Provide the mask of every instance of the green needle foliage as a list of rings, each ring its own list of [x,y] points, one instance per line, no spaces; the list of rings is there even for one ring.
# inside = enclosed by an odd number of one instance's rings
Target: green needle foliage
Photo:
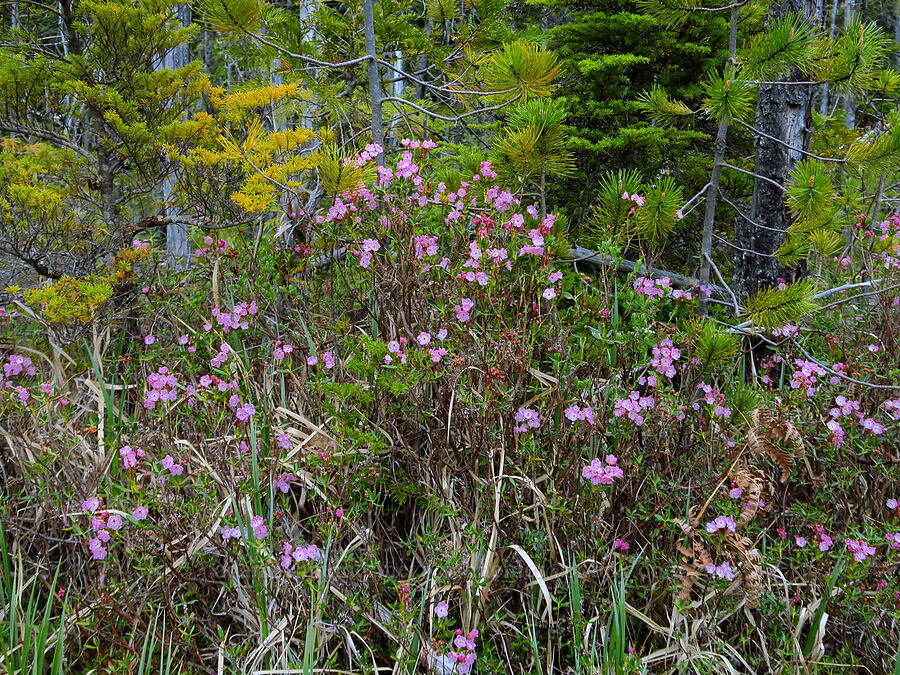
[[[784,288],[768,288],[758,291],[746,304],[746,310],[749,317],[757,326],[764,328],[774,328],[797,322],[801,318],[814,310],[818,305],[811,299],[815,292],[815,282],[807,277],[797,282],[785,285]]]

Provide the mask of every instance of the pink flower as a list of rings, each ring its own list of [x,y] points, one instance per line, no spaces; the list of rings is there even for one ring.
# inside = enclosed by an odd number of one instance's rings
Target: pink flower
[[[239,408],[234,412],[239,422],[247,422],[256,412],[255,408],[251,403],[246,403],[245,405]]]
[[[266,522],[262,516],[253,516],[250,521],[250,525],[254,535],[258,539],[264,539],[268,534],[268,530],[264,523]]]
[[[795,542],[798,547],[803,548],[807,545],[807,541],[804,537],[797,535],[795,535]]]
[[[107,527],[112,530],[116,531],[120,529],[123,523],[121,516],[117,514],[111,514],[107,521]]]
[[[293,473],[280,473],[275,476],[274,484],[274,488],[286,494],[290,489],[290,483],[294,481],[296,477]]]
[[[145,520],[148,516],[148,511],[147,507],[141,505],[136,507],[132,510],[132,514],[136,521],[140,521]]]
[[[448,616],[449,610],[448,604],[444,601],[440,601],[435,605],[434,610],[435,615],[440,618],[444,618]]]
[[[613,543],[613,550],[619,550],[624,552],[629,551],[630,545],[622,539],[616,538]]]
[[[845,542],[847,550],[854,554],[854,559],[858,562],[863,562],[869,557],[875,555],[876,549],[863,540],[859,539],[854,540],[846,537]]]
[[[900,508],[900,503],[898,503],[898,500],[894,498],[891,498],[887,500],[886,504],[888,508],[892,510],[897,510],[899,506]]]
[[[542,296],[548,301],[554,299],[556,296],[556,291],[553,287],[549,287],[543,290]]]
[[[144,337],[144,341],[145,345],[149,346],[154,344],[156,341],[156,337],[151,334],[149,334]]]
[[[582,469],[582,476],[590,481],[594,485],[609,485],[613,483],[614,479],[624,477],[624,472],[620,467],[616,466],[617,462],[617,458],[612,455],[607,455],[605,466],[599,458],[595,458],[591,463]]]
[[[82,510],[89,512],[94,512],[98,509],[100,505],[100,501],[98,497],[91,497],[84,501],[81,505]]]
[[[330,369],[334,368],[335,364],[334,356],[332,351],[327,351],[322,354],[322,361],[325,369]]]
[[[424,346],[430,344],[432,337],[429,333],[425,332],[421,332],[417,337],[417,341],[419,345]]]
[[[93,559],[99,561],[105,559],[108,552],[100,539],[94,538],[89,541],[89,548],[92,554]]]
[[[715,533],[721,530],[728,530],[732,532],[736,532],[736,523],[734,519],[729,516],[721,515],[706,524],[706,530],[710,533]]]
[[[529,408],[520,407],[515,414],[515,420],[517,423],[514,427],[514,432],[521,433],[533,428],[539,428],[541,425],[540,417],[536,410]]]
[[[462,323],[468,322],[470,318],[470,312],[475,303],[470,298],[462,298],[459,305],[455,305],[454,309],[458,321]]]

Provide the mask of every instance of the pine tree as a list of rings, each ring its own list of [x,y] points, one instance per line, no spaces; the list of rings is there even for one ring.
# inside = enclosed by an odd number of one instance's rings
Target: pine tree
[[[875,26],[855,21],[832,39],[804,13],[815,10],[814,5],[774,5],[763,30],[743,40],[730,66],[708,78],[702,106],[696,111],[658,89],[647,92],[641,102],[655,121],[675,124],[700,112],[720,123],[711,179],[703,191],[707,204],[703,247],[701,251],[701,282],[709,281],[717,200],[722,194],[719,177],[723,174],[752,176],[754,183],[750,216],[740,210],[741,195],[723,200],[732,208],[737,208],[736,243],[725,243],[736,252],[732,285],[735,297],[742,296],[748,308],[760,304],[752,297],[766,290],[765,303],[778,305],[778,291],[770,291],[779,280],[803,277],[805,260],[809,254],[833,255],[843,232],[857,211],[867,211],[865,204],[852,198],[855,190],[872,180],[865,175],[876,166],[870,158],[879,157],[882,188],[887,171],[895,170],[898,127],[895,113],[885,111],[896,106],[896,74],[884,71],[888,42],[883,32]],[[815,133],[812,105],[815,86],[828,82],[835,92],[880,93],[869,105],[869,112],[879,123],[879,129],[868,133],[831,134],[828,120],[818,119],[824,132],[815,148],[811,143]],[[753,135],[758,143],[755,163],[726,161],[728,131],[733,125]],[[648,7],[661,17],[676,23],[697,4],[672,4],[666,0],[649,0]],[[796,283],[783,290],[795,307],[805,306],[797,299],[812,287]],[[737,29],[738,6],[729,5],[705,9],[730,10]],[[843,176],[842,194],[835,193],[838,174]],[[756,97],[754,124],[748,123]],[[829,134],[839,143],[827,143]],[[881,202],[874,200],[876,215]]]
[[[637,100],[640,92],[656,86],[676,98],[691,100],[701,95],[704,72],[721,66],[727,56],[728,18],[715,14],[697,14],[673,27],[642,11],[634,0],[592,0],[588,3],[540,2],[540,6],[563,13],[563,23],[550,29],[548,44],[558,54],[562,69],[557,96],[567,107],[571,149],[575,152],[577,167],[575,175],[552,193],[554,203],[562,206],[574,225],[583,222],[584,204],[593,204],[601,175],[623,168],[634,169],[646,176],[656,176],[662,169],[687,185],[701,186],[710,161],[703,153],[713,128],[702,119],[696,125],[676,127],[656,124],[640,114]]]
[[[258,123],[260,109],[300,94],[296,84],[283,90],[250,90],[230,95],[212,85],[200,62],[166,63],[166,59],[191,43],[197,27],[185,24],[183,5],[171,0],[148,4],[130,0],[84,0],[61,4],[61,12],[34,2],[20,8],[19,28],[4,28],[0,48],[0,130],[10,136],[2,141],[0,163],[0,261],[11,276],[5,282],[28,287],[22,298],[43,310],[48,320],[87,322],[105,301],[126,288],[133,266],[148,254],[145,246],[132,247],[133,238],[180,225],[179,250],[172,260],[184,260],[188,226],[214,228],[249,222],[272,208],[276,198],[273,181],[283,185],[289,175],[308,170],[313,162],[296,156],[296,151],[314,135],[309,131],[278,136],[266,133]]]

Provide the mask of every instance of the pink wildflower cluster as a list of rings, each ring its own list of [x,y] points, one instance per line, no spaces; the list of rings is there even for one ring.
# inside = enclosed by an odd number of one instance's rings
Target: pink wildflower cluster
[[[623,193],[620,198],[623,200],[632,202],[634,206],[630,209],[629,215],[633,215],[635,212],[635,207],[643,207],[645,203],[645,197],[641,196],[636,193],[629,195],[628,191]]]
[[[795,359],[795,365],[797,369],[793,374],[790,384],[792,389],[804,389],[808,398],[815,394],[818,378],[826,376],[826,371],[816,363],[799,359]]]
[[[380,250],[381,246],[380,242],[375,239],[364,239],[361,252],[355,251],[353,253],[359,256],[359,265],[364,268],[368,268],[371,264],[372,258],[372,254]]]
[[[845,434],[845,430],[838,420],[845,418],[850,418],[850,424],[857,422],[865,430],[875,435],[882,435],[885,431],[884,426],[872,418],[867,418],[864,413],[860,411],[860,405],[858,401],[848,399],[842,395],[835,397],[835,406],[830,411],[831,420],[825,425],[831,432],[832,443],[838,448],[842,445]]]
[[[900,550],[900,532],[895,533],[886,533],[885,538],[890,545],[890,550]]]
[[[37,371],[30,357],[15,354],[11,354],[3,365],[3,371],[5,378],[10,379],[23,373],[28,376],[35,376]]]
[[[735,574],[729,562],[726,561],[717,566],[711,563],[706,566],[706,572],[712,576],[730,581],[735,580]]]
[[[831,537],[825,533],[824,527],[820,524],[815,524],[814,529],[819,540],[818,547],[820,551],[825,552],[829,550],[833,545],[833,541]]]
[[[711,385],[701,382],[699,386],[703,393],[702,400],[708,405],[713,406],[712,415],[726,419],[730,417],[732,413],[731,409],[725,406],[725,396]],[[695,402],[693,405],[694,411],[699,410],[699,403]]]
[[[476,282],[481,286],[485,286],[489,283],[489,278],[486,273],[482,270],[480,260],[483,254],[477,241],[472,241],[469,245],[469,257],[462,266],[468,270],[457,275],[458,278],[464,279],[469,282]]]
[[[405,138],[400,140],[400,144],[404,147],[412,150],[417,149],[427,150],[436,148],[437,144],[433,141],[429,139],[423,140],[413,140]]]
[[[290,488],[290,484],[296,480],[296,476],[292,473],[288,472],[281,472],[283,473],[276,474],[273,481],[274,488],[285,494],[289,492]]]
[[[255,300],[249,303],[243,302],[235,305],[230,312],[221,312],[218,307],[214,307],[211,313],[216,322],[223,327],[226,334],[233,330],[244,330],[249,328],[249,317],[255,315],[258,311],[258,306]]]
[[[280,564],[286,570],[291,570],[294,564],[311,561],[312,562],[318,561],[321,556],[320,550],[314,543],[307,546],[295,546],[285,540],[282,545],[282,554]]]
[[[226,240],[222,239],[214,240],[212,236],[204,236],[204,242],[205,246],[194,251],[194,257],[198,259],[214,255],[222,255],[227,252],[229,246]]]
[[[723,530],[727,530],[732,532],[736,532],[736,522],[732,517],[728,516],[720,515],[713,520],[707,523],[705,527],[707,532],[713,534]]]
[[[161,465],[163,469],[168,471],[173,476],[177,476],[183,474],[185,468],[173,458],[170,454],[166,454],[161,461]]]
[[[588,479],[592,485],[611,485],[616,478],[624,478],[624,471],[617,465],[618,461],[616,456],[610,454],[605,457],[605,463],[598,458],[593,459],[589,465],[583,467],[582,472],[582,477]]]
[[[352,163],[355,167],[360,168],[373,161],[383,152],[383,148],[379,145],[374,143],[370,143],[365,146],[364,150],[356,155],[349,163]]]
[[[535,409],[520,407],[515,414],[515,420],[517,424],[514,427],[514,432],[519,433],[523,433],[531,429],[535,429],[540,427],[541,423],[539,415]]]
[[[659,298],[668,297],[678,300],[692,300],[694,296],[691,291],[677,289],[672,287],[670,278],[664,277],[655,280],[648,277],[638,277],[633,283],[634,290],[640,295],[650,298],[659,297]]]
[[[307,357],[307,365],[311,367],[315,366],[319,363],[320,359],[325,369],[333,369],[335,365],[334,355],[332,351],[326,351],[319,355],[313,354]]]
[[[0,378],[0,389],[10,389],[13,385],[12,378],[23,374],[28,376],[32,376],[36,375],[37,371],[30,357],[14,354],[9,356],[3,366],[3,372],[4,376]],[[24,386],[16,386],[15,388],[17,401],[22,404],[27,404],[31,399],[31,394],[28,388]],[[51,389],[49,384],[44,383],[42,387],[45,393],[49,394]]]
[[[269,532],[265,522],[265,518],[261,516],[252,516],[250,520],[250,525],[249,532],[247,528],[223,526],[219,529],[224,542],[230,539],[239,539],[243,536],[244,539],[249,539],[251,533],[257,539],[263,539],[268,536]]]
[[[232,350],[228,344],[223,342],[216,354],[210,361],[210,365],[215,368],[220,367],[228,360],[229,354]]]
[[[115,532],[121,529],[124,524],[122,516],[117,513],[110,513],[101,510],[101,500],[95,496],[87,499],[81,505],[82,510],[92,514],[90,522],[91,529],[94,535],[88,542],[88,547],[94,560],[101,561],[108,556],[108,544],[112,538],[111,532]],[[147,517],[147,507],[139,506],[134,509],[133,514],[136,520],[140,521]]]
[[[845,544],[848,550],[853,554],[855,561],[862,562],[866,560],[867,558],[876,554],[876,549],[868,544],[867,542],[861,539],[857,539],[845,538]]]
[[[248,402],[236,408],[235,415],[238,421],[242,423],[246,423],[256,413],[256,409],[252,404]]]
[[[454,307],[454,311],[459,322],[464,323],[468,322],[470,318],[470,312],[474,305],[474,301],[468,298],[462,298],[459,304]]]
[[[772,329],[772,335],[776,337],[782,337],[786,338],[795,336],[798,332],[798,327],[792,324],[787,324],[787,325],[780,327]]]
[[[386,365],[390,365],[393,361],[394,358],[392,354],[399,357],[401,364],[405,364],[407,361],[407,357],[406,353],[403,349],[403,345],[407,342],[406,338],[402,337],[397,340],[393,340],[388,343],[387,348],[390,353],[386,355],[384,361]]]
[[[544,233],[538,229],[533,229],[528,232],[528,236],[531,241],[529,245],[522,246],[519,251],[519,256],[528,254],[540,257],[544,256],[545,250],[544,246],[545,242]]]
[[[415,259],[418,260],[424,257],[437,255],[439,251],[438,244],[438,237],[424,234],[415,237],[414,242]]]
[[[557,295],[557,289],[552,286],[544,289],[542,296],[547,300],[553,300]],[[548,283],[554,284],[562,278],[563,274],[558,270],[548,274]]]
[[[177,398],[178,394],[175,388],[177,385],[177,378],[167,367],[163,366],[158,369],[156,373],[151,373],[147,378],[147,382],[150,388],[145,395],[143,406],[150,410],[154,409],[159,402],[174,402]]]
[[[464,675],[470,672],[476,660],[476,645],[475,640],[479,634],[478,630],[474,629],[465,636],[459,628],[453,641],[454,650],[448,651],[448,656],[452,662],[456,664],[456,672]]]
[[[119,451],[120,457],[123,463],[123,466],[127,469],[132,469],[136,467],[140,458],[144,458],[145,454],[141,448],[132,448],[131,446],[125,445]]]
[[[612,546],[613,550],[618,550],[622,552],[626,552],[630,549],[630,545],[625,541],[617,537],[614,541]]]
[[[652,351],[651,365],[659,372],[667,377],[671,378],[675,376],[676,372],[674,364],[681,356],[680,350],[675,347],[671,339],[665,338],[653,346]]]
[[[577,405],[571,405],[565,409],[564,413],[566,418],[572,422],[581,421],[585,421],[592,425],[595,424],[594,410],[588,406],[582,408]]]
[[[900,419],[900,398],[896,399],[884,401],[884,407],[891,419],[896,421]]]
[[[627,416],[631,420],[638,426],[642,426],[646,418],[641,413],[648,409],[652,408],[655,404],[654,398],[650,396],[641,396],[639,392],[632,390],[627,397],[615,400],[613,413],[615,417]]]
[[[394,169],[394,173],[396,177],[404,179],[410,179],[415,177],[415,180],[421,181],[421,177],[416,176],[420,169],[419,165],[415,163],[411,152],[406,151],[402,153],[400,158],[396,164]]]
[[[273,359],[276,361],[281,361],[287,358],[287,355],[291,354],[294,349],[293,345],[285,343],[279,340],[275,344],[273,351]]]

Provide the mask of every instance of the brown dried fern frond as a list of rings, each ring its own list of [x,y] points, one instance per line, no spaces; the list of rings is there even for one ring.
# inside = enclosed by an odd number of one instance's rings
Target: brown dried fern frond
[[[700,578],[701,574],[712,561],[711,556],[699,537],[695,527],[696,523],[691,523],[679,518],[673,519],[688,539],[685,543],[679,542],[675,545],[682,557],[680,568],[681,571],[674,576],[681,586],[676,598],[685,602],[689,601],[692,588]]]
[[[761,566],[761,556],[759,550],[754,547],[753,543],[748,537],[728,532],[726,536],[726,542],[729,548],[733,550],[740,563],[740,567],[742,578],[742,585],[749,607],[758,607],[763,590]]]
[[[761,509],[760,505],[764,500],[766,504],[771,501],[768,496],[763,500],[764,493],[770,493],[769,482],[763,473],[751,468],[743,468],[732,476],[733,483],[742,491],[743,501],[742,510],[737,523],[742,527],[747,525],[754,519]]]
[[[805,451],[802,439],[799,432],[790,420],[779,410],[756,409],[751,412],[750,416],[752,424],[748,434],[748,443],[750,450],[759,455],[769,456],[781,470],[781,482],[786,482],[790,476],[794,461],[804,456]]]

